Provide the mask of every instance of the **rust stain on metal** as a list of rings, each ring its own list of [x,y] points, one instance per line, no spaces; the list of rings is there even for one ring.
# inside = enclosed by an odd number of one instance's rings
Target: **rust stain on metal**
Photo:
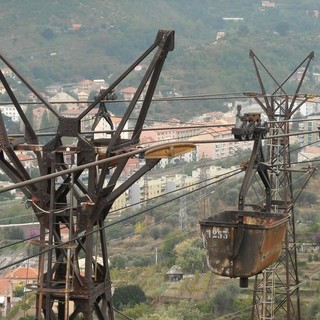
[[[219,275],[234,278],[238,277],[245,278],[258,274],[264,269],[277,260],[281,254],[282,244],[287,228],[287,224],[289,216],[271,213],[266,213],[262,215],[255,212],[247,211],[225,211],[217,215],[201,221],[200,222],[204,245],[206,249],[208,265],[213,272]]]

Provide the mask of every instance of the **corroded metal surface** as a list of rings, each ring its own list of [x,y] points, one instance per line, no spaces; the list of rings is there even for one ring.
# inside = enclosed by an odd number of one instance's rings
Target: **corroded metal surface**
[[[207,252],[208,265],[213,272],[219,275],[233,278],[237,277],[246,278],[257,274],[277,260],[281,254],[282,244],[287,228],[287,223],[290,217],[277,214],[267,213],[262,215],[254,212],[244,211],[225,211],[207,219],[200,221],[201,230],[204,244]]]
[[[0,53],[0,60],[8,66],[22,82],[43,104],[57,118],[58,126],[54,136],[43,145],[39,145],[38,137],[24,111],[4,75],[0,69],[0,80],[20,116],[25,129],[22,137],[9,137],[0,112],[0,167],[15,184],[16,189],[20,183],[25,184],[20,189],[28,200],[40,224],[39,243],[33,242],[40,245],[38,282],[29,288],[36,291],[36,299],[35,318],[50,320],[83,318],[87,320],[115,320],[112,302],[112,296],[107,247],[107,234],[105,222],[114,202],[147,172],[158,163],[160,159],[146,159],[143,165],[124,181],[121,177],[127,163],[132,156],[141,152],[140,137],[149,108],[167,55],[174,47],[174,30],[159,30],[154,42],[135,62],[106,89],[101,91],[97,98],[74,118],[60,115],[12,66]],[[134,95],[115,130],[103,101],[110,97],[121,82],[154,50],[154,55]],[[98,122],[103,118],[109,123],[110,129],[103,139],[95,139],[94,133],[86,134],[82,131],[81,122],[89,113],[96,110],[95,119],[89,131],[93,132]],[[17,149],[32,151],[38,168],[32,181],[28,169],[15,153]],[[133,123],[130,138],[124,139],[123,135],[129,118]],[[143,102],[137,106],[138,102],[143,95]],[[98,253],[101,258],[101,263],[97,263]],[[79,258],[84,259],[84,264],[80,265]],[[100,103],[99,110],[94,108]],[[135,120],[131,115],[134,111]],[[112,167],[116,168],[110,173]]]

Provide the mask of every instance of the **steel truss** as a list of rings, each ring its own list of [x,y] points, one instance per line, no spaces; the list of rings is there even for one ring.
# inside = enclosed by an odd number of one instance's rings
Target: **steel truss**
[[[62,319],[75,319],[82,314],[85,320],[96,319],[111,320],[115,319],[112,302],[105,225],[105,221],[115,200],[140,178],[157,164],[160,159],[146,159],[144,165],[124,182],[119,179],[134,150],[138,151],[138,145],[141,132],[162,68],[168,53],[174,49],[174,32],[170,30],[160,30],[154,42],[108,89],[101,91],[97,98],[79,116],[72,118],[61,116],[50,103],[23,78],[6,58],[1,55],[1,59],[57,119],[59,124],[55,137],[41,147],[38,138],[8,82],[4,75],[0,70],[0,79],[7,93],[20,116],[25,128],[24,138],[12,138],[7,134],[2,115],[0,113],[0,167],[15,184],[32,178],[16,154],[16,149],[33,151],[38,162],[39,176],[36,182],[21,188],[31,205],[40,223],[40,239],[39,276],[36,293],[36,318],[49,320]],[[110,116],[105,107],[104,101],[114,98],[114,93],[118,85],[154,50],[154,55],[145,73],[116,130],[114,130]],[[93,134],[83,134],[81,123],[87,114],[100,104],[92,130],[102,118],[110,125],[110,137],[96,140]],[[123,139],[123,132],[133,112],[137,115],[133,125],[132,136]],[[116,160],[93,166],[89,164],[101,158],[111,158],[118,155],[123,155]],[[100,248],[101,260],[97,258],[96,248]],[[76,166],[84,169],[75,171],[71,168]],[[84,259],[83,267],[79,263],[80,257]],[[142,105],[137,106],[137,101],[143,99]],[[61,175],[51,175],[63,171]]]
[[[266,114],[270,122],[270,133],[272,138],[266,140],[268,148],[268,156],[265,161],[272,170],[269,171],[270,189],[265,191],[270,192],[271,204],[271,210],[291,217],[283,246],[283,251],[279,260],[261,275],[256,275],[254,287],[251,319],[277,319],[281,314],[283,318],[293,320],[301,319],[300,310],[299,282],[298,271],[295,226],[294,204],[315,169],[299,170],[292,167],[290,162],[289,121],[294,113],[308,100],[308,96],[299,93],[314,54],[311,52],[301,64],[281,84],[276,80],[254,53],[250,50],[250,58],[252,59],[261,90],[261,94],[254,96],[255,101],[259,104]],[[306,172],[305,182],[302,188],[293,192],[292,183],[292,175],[296,172]],[[292,96],[287,93],[284,86],[291,80],[298,70],[303,70],[295,92]],[[271,95],[267,95],[262,78],[262,70],[270,77],[276,89]]]

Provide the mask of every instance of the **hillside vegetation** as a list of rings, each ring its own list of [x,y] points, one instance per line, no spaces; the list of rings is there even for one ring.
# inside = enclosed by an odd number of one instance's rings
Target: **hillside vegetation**
[[[168,57],[158,89],[164,94],[173,91],[185,95],[207,93],[216,93],[254,91],[258,89],[254,68],[248,56],[248,52],[251,48],[279,81],[284,80],[311,51],[315,51],[314,72],[319,70],[319,49],[320,19],[317,14],[320,4],[315,0],[301,2],[297,0],[276,2],[276,8],[261,7],[261,1],[244,0],[240,1],[204,0],[200,3],[194,0],[160,1],[108,1],[96,0],[79,2],[74,0],[66,1],[15,0],[2,2],[2,12],[0,16],[0,52],[9,57],[19,71],[33,83],[38,90],[55,83],[69,83],[85,78],[94,79],[103,78],[110,82],[123,72],[154,40],[158,29],[173,29],[176,33],[176,48]],[[222,108],[222,101],[204,101],[200,102],[184,102],[183,107],[186,113],[181,115],[181,104],[171,104],[162,108],[162,114],[178,115],[186,118],[197,113]],[[305,91],[318,91],[316,84],[311,81],[306,84]],[[216,34],[221,31],[226,35],[220,40],[216,42]],[[243,19],[238,21],[225,20],[225,18],[235,17]],[[78,31],[75,25],[82,25]]]

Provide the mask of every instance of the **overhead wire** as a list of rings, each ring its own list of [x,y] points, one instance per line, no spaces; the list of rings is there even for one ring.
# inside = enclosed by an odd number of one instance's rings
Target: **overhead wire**
[[[208,98],[210,97],[206,97],[206,98],[211,99],[212,99],[212,97]],[[205,97],[203,97],[203,100],[206,100]],[[191,98],[188,99],[193,100]],[[220,98],[215,98],[218,99]],[[171,100],[174,101],[176,100]],[[222,99],[221,97],[220,99]],[[130,218],[131,218],[131,217],[130,216]],[[130,319],[130,318],[129,317],[129,319]]]
[[[188,205],[186,209],[187,209],[193,206],[202,201],[202,197],[204,197],[211,193],[210,187],[214,184],[210,184],[203,187],[209,190],[204,194],[199,197],[194,201]],[[144,229],[143,230],[151,228],[166,220],[172,216],[176,215],[178,213],[174,212],[173,213],[167,216],[163,219],[158,221],[153,224],[149,225]],[[192,233],[196,231],[196,229],[192,229],[194,230],[182,230],[182,234],[180,235],[174,236],[169,238],[161,241],[159,242],[161,243],[186,234]],[[222,186],[225,180],[221,180],[219,185],[215,187],[215,192]],[[115,241],[122,239],[126,239],[122,237],[121,238],[111,239],[110,242]],[[135,234],[131,233],[126,236],[126,238],[131,236]],[[200,181],[201,185],[206,180]],[[185,195],[181,195],[180,199],[184,197],[185,197]],[[132,250],[130,250],[130,253],[132,253]],[[194,191],[198,191],[200,190],[196,190]],[[153,209],[152,207],[151,210]],[[149,245],[152,246],[154,245]]]
[[[240,99],[265,98],[275,98],[294,97],[298,97],[298,102],[300,97],[309,99],[308,102],[313,103],[318,103],[310,100],[313,98],[320,96],[318,95],[312,95],[303,93],[293,94],[264,94],[257,92],[249,92],[241,91],[243,92],[217,93],[207,93],[196,95],[185,95],[181,94],[173,97],[160,97],[151,99],[151,102],[159,102],[182,101],[192,101],[196,100],[198,101],[207,100],[236,99]],[[89,103],[93,103],[97,100],[75,101],[63,101],[50,101],[50,104],[70,104]],[[122,99],[118,99],[114,100],[102,100],[100,101],[108,104],[113,103],[130,103],[132,100]],[[43,104],[42,102],[32,101],[20,101],[20,104],[30,105],[34,105]],[[12,104],[12,101],[1,101],[0,105],[8,105]],[[138,99],[137,102],[143,102],[145,99]]]
[[[207,179],[203,179],[196,184],[200,184],[207,183],[207,181],[211,180],[213,178],[209,178]],[[206,194],[213,192],[209,190],[210,185],[206,184],[208,185],[202,187],[208,189],[207,193]],[[240,167],[238,168],[228,172],[229,173],[234,172],[238,172],[240,170],[241,172]],[[196,202],[201,201],[202,201],[201,197],[204,197],[206,196],[204,195],[200,195],[202,196],[196,200]],[[207,162],[213,162],[218,160],[216,160],[210,160],[210,161],[207,159],[206,158]],[[221,176],[226,176],[224,175],[228,173],[226,173],[224,173],[220,175]],[[218,159],[221,160],[224,158],[228,158],[228,156],[226,156],[221,159]],[[186,195],[184,194],[180,197],[184,197]],[[204,164],[202,162],[201,168]],[[215,176],[215,178],[219,177],[219,176]],[[182,188],[178,190],[185,189],[183,188]],[[184,187],[186,188],[189,188],[190,186],[188,187]],[[221,180],[219,183],[221,184]],[[195,184],[191,185],[191,186],[195,186],[193,185]],[[162,197],[161,195],[158,197]],[[194,204],[195,203],[191,204],[194,205]],[[240,153],[239,150],[238,152]],[[197,191],[199,190],[194,190]],[[154,197],[153,199],[155,199]],[[156,225],[155,223],[154,225]],[[129,234],[128,236],[130,236]]]
[[[305,147],[303,146],[300,147],[293,150],[295,150]],[[307,144],[309,145],[314,144],[314,143],[318,143],[316,142],[312,143]]]
[[[41,254],[52,251],[52,250],[57,249],[63,246],[64,245],[81,239],[86,235],[95,234],[93,233],[99,232],[116,224],[124,222],[134,218],[143,214],[153,209],[155,209],[163,205],[176,200],[182,197],[183,196],[190,194],[205,187],[208,187],[208,185],[204,186],[200,186],[198,189],[189,191],[183,194],[170,199],[168,199],[164,202],[156,205],[150,208],[146,208],[146,209],[136,213],[129,216],[106,225],[95,229],[82,235],[76,237],[70,240],[68,240],[60,244],[54,245],[47,249],[42,250],[41,253],[33,254],[26,258],[23,258],[19,260],[9,264],[3,267],[0,267],[0,271],[10,267],[16,265],[29,259],[40,255]],[[228,178],[239,173],[240,173],[241,169],[240,171],[230,174],[230,176],[222,178],[219,180],[223,179],[223,180]],[[220,182],[218,181],[214,181],[216,182],[212,182],[212,184]]]
[[[160,195],[153,198],[154,199],[160,198],[164,196],[170,195],[172,193],[178,192],[184,190],[202,183],[208,181],[218,178],[225,175],[225,174],[232,173],[238,170],[239,169],[234,169],[225,173],[218,175],[215,176],[199,182],[196,182],[193,184],[186,186],[180,188]],[[148,199],[146,200],[141,200],[137,203],[130,205],[127,206],[123,208],[115,209],[110,211],[110,214],[130,208],[146,202],[149,201]],[[38,211],[31,212],[32,215],[36,215],[45,212],[41,209],[42,210]],[[18,218],[26,216],[30,216],[30,214],[26,215],[18,216],[16,217]],[[0,219],[1,220],[11,219],[10,218],[9,216],[8,218],[4,218]],[[180,165],[182,166],[186,165],[184,164]],[[26,204],[28,201],[29,200],[26,200]],[[214,161],[212,160],[213,161],[208,161],[210,162]],[[1,224],[0,226],[1,228]]]
[[[177,125],[169,127],[144,127],[141,132],[156,131],[175,130],[192,129],[217,128],[226,127],[230,127],[234,126],[234,123],[220,124],[211,123],[209,124],[205,124],[205,121],[200,124],[195,124],[191,122],[184,122],[185,126],[180,125],[175,122],[169,122]],[[58,133],[54,132],[48,132],[42,133],[39,131],[44,131],[53,128],[58,128],[58,125],[53,127],[42,128],[34,131],[41,136],[54,136]],[[320,120],[320,118],[313,119],[309,119],[301,118],[302,119],[297,119],[277,121],[277,123],[282,122],[299,122],[299,123],[303,122]],[[81,134],[96,134],[101,133],[110,134],[115,132],[115,130],[94,131],[90,131],[84,130]],[[10,137],[24,137],[24,134],[9,134]],[[292,134],[297,136],[305,134],[307,132],[299,131]],[[123,132],[132,132],[134,129],[124,129]],[[84,119],[83,122],[88,121],[93,121],[89,119]],[[129,118],[129,120],[138,120],[133,118]],[[274,121],[268,121],[268,123],[274,123]],[[149,121],[159,122],[160,121],[154,120]],[[162,123],[166,123],[163,120]]]
[[[156,196],[152,198],[153,201],[163,197],[166,196],[170,196],[170,195],[175,193],[180,192],[186,189],[189,189],[200,184],[206,183],[218,178],[219,179],[224,179],[227,174],[230,174],[231,176],[239,171],[239,169],[234,169],[225,173],[209,178],[208,179],[196,182],[190,185],[184,186],[175,190],[166,193],[161,195]],[[144,199],[146,200],[141,200],[140,202],[121,208],[112,210],[108,213],[111,215],[114,213],[121,211],[126,210],[132,207],[136,207],[136,206],[147,202],[151,200],[149,199]],[[27,241],[32,239],[35,237],[33,237],[25,239]],[[41,211],[37,212],[33,214],[38,214],[43,212]],[[216,183],[214,180],[212,183]],[[152,207],[149,209],[152,210]],[[0,247],[1,251],[2,247]]]
[[[133,217],[128,217],[131,219]]]
[[[152,224],[148,224],[146,227],[141,230],[142,231],[149,229],[157,225],[171,217],[177,214],[176,212],[172,212],[172,213],[168,215],[163,219],[156,222]],[[204,197],[211,193],[213,191],[208,190],[206,194],[202,195],[199,197],[194,201],[187,206],[187,209],[195,205],[201,201],[202,201],[202,197]],[[207,184],[202,188],[196,189],[198,190],[193,190],[193,192],[196,192],[203,189],[209,189],[210,187],[211,186],[215,184],[214,181],[213,183]],[[213,178],[207,178],[209,179],[202,180],[196,184],[202,184],[203,184],[210,180],[215,179]],[[180,188],[179,191],[183,189],[188,189],[193,186],[195,185],[194,183],[193,185],[185,187]],[[236,172],[240,171],[239,170],[238,168],[227,173]],[[222,179],[224,180],[219,181],[219,185],[224,181],[226,181],[226,179]],[[180,199],[186,196],[186,194],[184,194],[179,197]],[[127,235],[127,237],[129,237],[133,235],[133,233]],[[226,174],[221,174],[222,177]],[[190,231],[194,233],[195,230]],[[112,239],[112,241],[116,240],[118,239]],[[152,198],[153,201],[156,198]],[[217,178],[217,176],[214,177]]]
[[[155,197],[153,199],[161,198],[163,196],[170,195],[170,193],[178,192],[184,190],[182,189],[188,188],[201,183],[217,178],[224,175],[225,174],[220,174],[206,180],[202,180],[202,182],[198,182],[193,184],[189,186],[182,187],[171,192],[166,193]],[[110,213],[111,214],[121,211],[125,209],[128,209],[137,205],[142,204],[150,200],[147,200],[149,199],[145,200],[141,200],[137,203],[136,204],[128,205],[126,207],[118,209],[111,210]],[[216,162],[218,160],[210,159],[202,159],[201,162],[201,166],[205,165],[209,165],[212,163]],[[184,163],[173,166],[175,170],[180,167],[183,167],[190,164],[191,163]],[[30,214],[26,215],[20,215],[22,216],[4,218],[0,219],[0,221],[14,218],[18,218],[26,216],[30,216]],[[157,175],[159,174],[157,169],[154,169],[150,171],[151,176],[152,175]],[[31,215],[36,215],[41,213],[43,211],[33,211],[32,210]],[[219,161],[228,158],[228,156],[224,156],[226,157],[219,158]],[[237,170],[239,169],[234,169],[232,170],[227,172],[226,174]],[[196,163],[194,166],[197,167]],[[161,169],[160,172],[163,170],[165,169]],[[24,202],[27,203],[28,201]]]
[[[112,214],[114,212],[112,211],[109,213]],[[160,197],[164,196],[166,195],[160,195]],[[313,144],[314,143],[310,143],[309,145]],[[306,161],[308,163],[311,161]],[[302,161],[298,162],[298,163],[302,163],[300,162]],[[297,149],[298,149],[298,148],[297,147]],[[295,150],[296,150],[296,149],[295,148]],[[35,214],[36,214],[36,213],[35,212]]]
[[[170,98],[163,98],[153,99],[150,101],[179,101],[179,100],[183,101],[191,99],[192,100],[196,99],[200,101],[204,98],[206,99],[210,98],[213,99],[218,97],[220,98],[224,98],[230,94],[241,94],[241,92],[236,93],[216,93],[210,94],[194,95]],[[81,101],[52,101],[51,104],[77,104],[82,103]],[[102,100],[103,102],[108,103],[124,103],[122,102],[130,103],[131,100]],[[24,102],[19,102],[22,104],[34,104],[32,105],[40,104],[44,104],[41,102],[30,102],[26,101]],[[274,97],[274,95],[263,95],[256,92],[256,96],[270,97]],[[0,105],[9,105],[13,102],[8,101],[6,102],[0,102]],[[36,132],[47,130],[51,128],[56,128],[54,127],[50,127],[46,128],[42,128],[37,130]],[[282,120],[292,122],[298,121],[298,119],[294,119],[290,120]],[[243,91],[241,98],[248,98]],[[159,122],[159,120],[146,119],[146,121],[150,121]],[[91,103],[95,102],[95,100],[89,100],[85,103]],[[83,119],[83,121],[92,121],[89,119]],[[306,94],[297,94],[302,96],[306,96]],[[165,122],[165,120],[161,120],[161,122]],[[304,119],[303,119],[303,121],[309,121]],[[140,102],[145,100],[141,99]],[[234,99],[236,97],[230,97]],[[134,119],[133,117],[129,119]],[[254,97],[254,95],[250,97]],[[278,95],[281,96],[283,95]],[[317,119],[312,119],[315,120]],[[170,122],[173,123],[175,122]]]
[[[113,310],[117,313],[121,315],[127,319],[130,320],[134,320],[134,319],[129,317],[129,316],[126,315],[122,312],[114,307],[113,306]]]
[[[31,258],[33,257],[28,257],[24,259],[21,259],[24,261],[18,261],[17,263],[17,261],[10,265],[5,266],[4,268],[0,268],[0,270],[3,270],[9,267],[25,261],[30,259]],[[131,216],[127,218],[122,220],[122,221],[116,222],[117,223],[121,222],[128,219],[130,219],[133,217]],[[105,228],[106,228],[112,225],[113,224],[105,226]],[[94,230],[94,232],[98,232],[98,230]],[[193,230],[189,232],[194,232],[194,230]],[[145,212],[141,212],[140,214],[144,213]],[[56,247],[60,247],[58,246],[60,245],[56,246]],[[208,186],[203,186],[206,187]],[[178,198],[181,196],[177,197]],[[34,255],[37,256],[39,255]],[[49,249],[48,251],[50,251]],[[237,313],[239,313],[238,311]]]
[[[192,95],[188,95],[171,97],[167,97],[155,98],[151,99],[151,102],[158,102],[193,101],[195,100],[200,101],[204,100],[227,99],[225,98],[232,99],[237,99],[241,98],[244,99],[248,99],[248,97],[243,95],[243,91],[232,95],[228,93],[212,94]],[[50,104],[54,105],[57,104],[68,104],[93,103],[97,100],[75,101],[65,101],[59,100],[61,101],[50,101]],[[101,100],[101,102],[108,104],[126,103],[130,103],[132,100],[122,99],[118,99],[114,100]],[[29,105],[43,105],[43,103],[39,101],[40,102],[32,101],[20,101],[20,104]],[[12,101],[0,101],[0,105],[8,105],[12,104]],[[138,99],[137,102],[143,102],[145,99]],[[275,95],[270,94],[269,97],[273,96]]]

